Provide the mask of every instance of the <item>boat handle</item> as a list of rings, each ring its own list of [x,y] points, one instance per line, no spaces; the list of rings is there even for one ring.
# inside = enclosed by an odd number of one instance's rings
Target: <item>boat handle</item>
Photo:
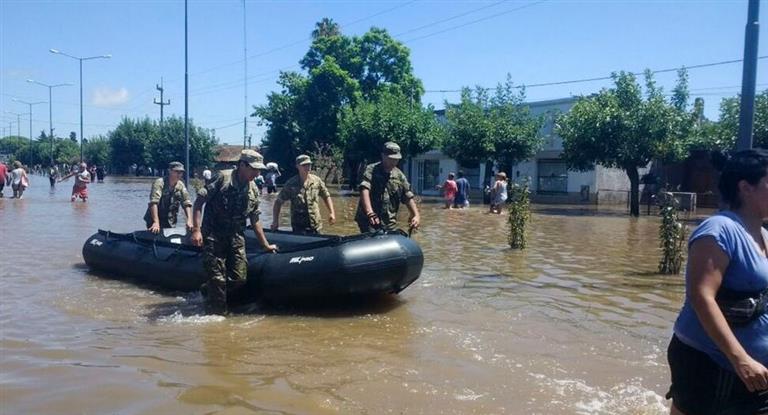
[[[155,258],[161,261],[168,261],[171,257],[175,255],[180,251],[181,247],[182,246],[180,246],[170,253],[167,257],[161,259],[158,253],[157,248],[155,241],[154,240],[152,246],[153,250],[153,254]]]

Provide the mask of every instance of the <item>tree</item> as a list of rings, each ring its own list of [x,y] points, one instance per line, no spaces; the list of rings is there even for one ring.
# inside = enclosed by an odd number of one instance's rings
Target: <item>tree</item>
[[[152,121],[147,118],[140,120],[134,120],[124,117],[115,129],[108,133],[112,169],[117,173],[127,173],[129,168],[133,164],[139,166],[143,165],[147,166],[151,164],[152,158],[149,149],[149,145],[155,138],[157,131]]]
[[[506,82],[497,86],[493,97],[490,97],[486,89],[478,87],[473,91],[467,87],[463,89],[460,103],[456,105],[446,104],[446,138],[443,151],[463,165],[475,165],[480,162],[488,162],[487,169],[491,170],[490,162],[498,160],[506,169],[521,161],[531,158],[541,146],[542,140],[537,134],[543,124],[543,118],[531,115],[529,108],[524,104],[524,90],[516,88],[508,75]]]
[[[116,172],[125,173],[133,163],[139,166],[151,166],[157,169],[165,169],[171,161],[185,161],[184,120],[176,115],[165,119],[162,128],[158,123],[145,118],[141,120],[132,120],[125,117],[115,130],[109,132],[108,137],[110,159],[109,163]],[[184,166],[188,169],[209,164],[213,158],[216,141],[208,130],[195,126],[193,121],[190,121],[190,166]]]
[[[0,154],[14,154],[20,149],[24,147],[29,145],[29,140],[25,137],[10,135],[0,139]]]
[[[720,104],[720,121],[715,135],[716,139],[715,144],[722,150],[735,148],[739,132],[739,123],[741,99],[740,95],[723,99]],[[753,130],[753,146],[756,147],[768,148],[768,88],[755,96],[755,110]]]
[[[330,18],[326,17],[317,22],[315,28],[312,32],[311,35],[313,39],[317,39],[322,37],[326,37],[339,36],[341,33],[339,25]]]
[[[104,136],[94,136],[83,145],[83,156],[88,165],[93,165],[104,166],[109,164],[110,158],[110,147],[108,138]]]
[[[73,142],[77,142],[77,136],[76,132],[72,131],[71,133],[70,131],[69,139]]]
[[[323,148],[334,154],[354,154],[355,150],[345,151],[346,139],[342,137],[340,124],[345,112],[367,103],[376,102],[384,95],[406,97],[398,101],[409,107],[420,107],[420,97],[423,92],[422,82],[413,75],[408,48],[391,37],[384,29],[372,28],[361,37],[344,36],[337,24],[330,19],[324,19],[317,23],[312,33],[313,43],[300,61],[302,68],[307,73],[289,72],[281,73],[278,83],[281,91],[270,93],[267,98],[267,104],[255,107],[252,116],[259,117],[259,123],[268,127],[264,142],[265,154],[268,159],[277,161],[291,172],[294,158],[300,153],[310,153],[318,148]]]
[[[434,110],[431,106],[426,108],[420,106],[410,107],[408,98],[399,93],[384,92],[376,100],[364,101],[354,107],[348,107],[343,110],[339,129],[341,140],[345,149],[345,158],[353,173],[361,163],[378,160],[384,143],[388,141],[397,142],[400,146],[404,156],[412,156],[440,146],[443,138],[443,130],[434,115]]]
[[[150,142],[148,149],[152,159],[151,165],[158,169],[166,169],[169,163],[173,161],[185,162],[185,152],[184,121],[182,117],[174,116],[165,119],[162,127],[155,122],[154,126],[158,131]],[[215,147],[217,143],[211,134],[209,130],[194,125],[194,121],[190,120],[189,135],[190,149],[189,153],[191,166],[184,166],[188,169],[192,169],[210,164],[213,160]]]
[[[680,117],[685,113],[678,100],[667,104],[660,89],[655,86],[650,71],[646,71],[646,90],[645,95],[633,74],[622,72],[613,75],[615,88],[605,89],[594,95],[582,98],[565,114],[557,119],[556,132],[563,138],[563,157],[571,169],[584,171],[593,169],[595,164],[624,169],[630,181],[630,214],[639,217],[639,169],[648,165],[653,158],[669,159],[679,157],[688,140]],[[677,82],[681,92],[675,94],[681,97],[685,82],[681,79]]]

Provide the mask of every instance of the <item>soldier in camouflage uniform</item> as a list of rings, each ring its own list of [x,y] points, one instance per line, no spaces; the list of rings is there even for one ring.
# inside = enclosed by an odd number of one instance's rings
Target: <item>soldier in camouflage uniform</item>
[[[194,205],[194,226],[191,238],[193,245],[203,246],[204,258],[203,264],[210,279],[203,288],[210,311],[219,314],[225,314],[227,310],[227,293],[243,286],[247,278],[247,261],[245,247],[244,227],[248,218],[261,246],[265,251],[276,252],[277,246],[268,243],[259,220],[259,196],[253,180],[265,166],[261,154],[247,149],[242,151],[236,170],[223,170],[217,179],[200,190]],[[203,205],[205,203],[205,215],[201,221]]]
[[[329,221],[332,226],[335,222],[335,214],[333,204],[329,193],[322,179],[310,173],[312,163],[309,155],[301,155],[296,158],[296,166],[299,174],[288,180],[285,184],[273,206],[273,222],[271,226],[272,230],[278,230],[281,207],[285,201],[290,201],[291,223],[293,232],[305,234],[318,234],[322,226],[322,222],[319,204],[319,199],[323,200],[329,212]]]
[[[397,214],[401,203],[405,204],[410,213],[409,226],[413,228],[418,228],[420,221],[418,209],[413,199],[414,195],[405,174],[396,166],[402,157],[399,146],[393,142],[386,142],[381,154],[381,162],[368,165],[363,175],[363,179],[360,184],[360,196],[355,219],[362,233],[368,232],[372,229],[382,228],[386,230],[392,230],[396,228]]]
[[[165,178],[158,178],[153,182],[150,197],[150,202],[144,217],[146,223],[147,229],[154,233],[158,233],[160,229],[173,228],[176,226],[178,213],[180,205],[182,206],[186,217],[186,228],[191,231],[192,225],[192,204],[187,190],[182,180],[185,171],[182,163],[178,162],[170,162],[168,170],[168,176]]]

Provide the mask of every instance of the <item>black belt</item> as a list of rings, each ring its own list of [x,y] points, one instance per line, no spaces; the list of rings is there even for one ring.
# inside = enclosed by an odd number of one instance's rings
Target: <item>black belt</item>
[[[716,301],[720,309],[728,322],[732,325],[743,325],[748,323],[766,313],[768,305],[768,289],[758,292],[748,292],[736,291],[721,287],[716,294]]]

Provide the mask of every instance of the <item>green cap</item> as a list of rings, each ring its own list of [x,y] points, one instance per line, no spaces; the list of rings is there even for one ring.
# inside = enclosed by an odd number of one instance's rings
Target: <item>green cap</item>
[[[239,161],[243,161],[247,163],[251,167],[255,169],[267,169],[263,162],[263,156],[257,152],[253,150],[247,149],[243,149],[241,153]]]
[[[395,143],[390,141],[385,143],[383,147],[382,153],[388,157],[394,159],[402,159],[401,151],[399,145]]]
[[[169,164],[168,168],[169,170],[170,171],[179,171],[184,172],[185,170],[183,164],[180,162],[175,161],[170,163]]]
[[[298,155],[300,156],[296,157],[296,163],[297,165],[301,165],[312,164],[312,162],[310,156],[306,155]]]

